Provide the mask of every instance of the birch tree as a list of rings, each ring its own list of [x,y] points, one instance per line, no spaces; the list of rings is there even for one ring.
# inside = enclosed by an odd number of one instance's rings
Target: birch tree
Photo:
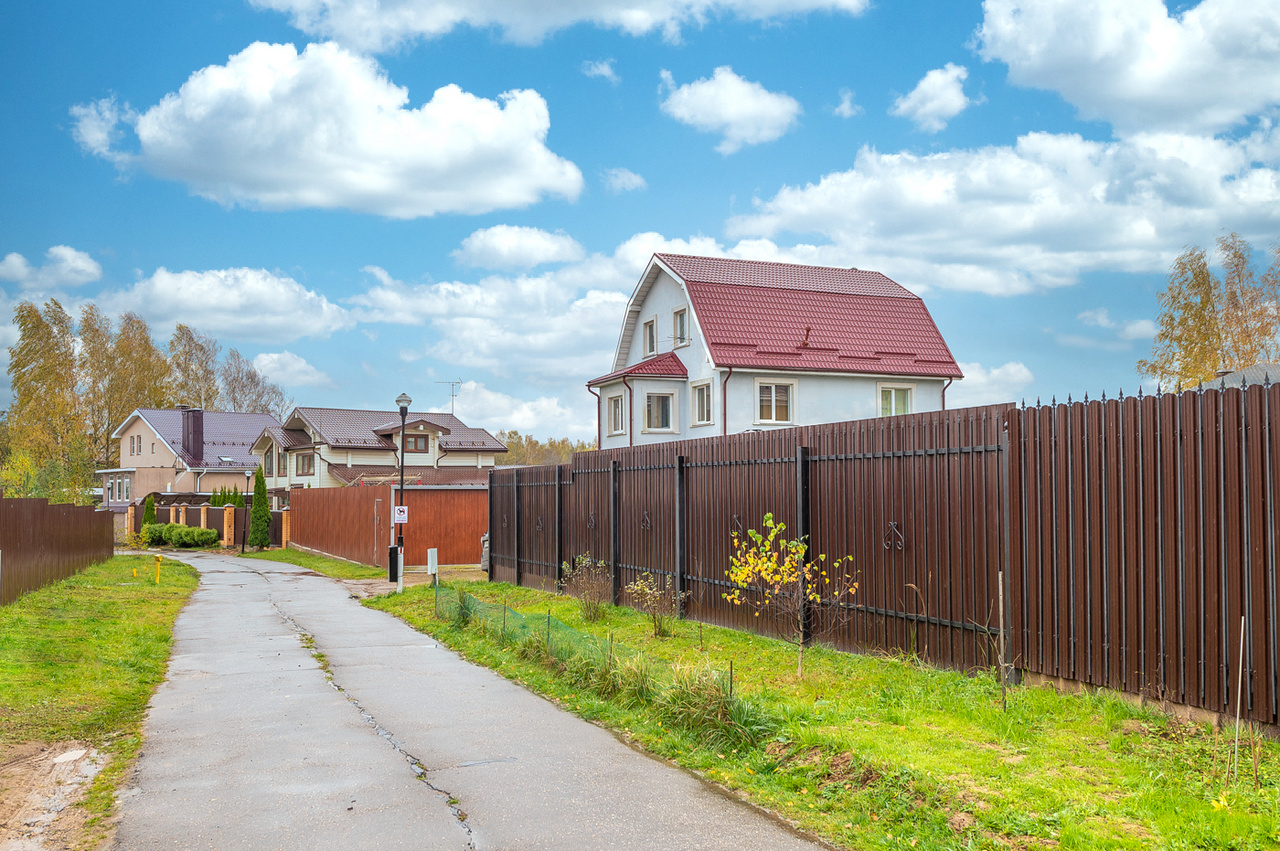
[[[292,398],[287,397],[280,386],[270,381],[257,370],[249,360],[245,358],[235,349],[231,349],[220,369],[222,384],[222,396],[225,410],[235,412],[268,413],[281,420],[293,405]]]
[[[208,410],[220,410],[221,392],[219,381],[219,360],[222,345],[213,337],[179,322],[168,344],[169,384],[169,394],[174,404],[183,404]]]

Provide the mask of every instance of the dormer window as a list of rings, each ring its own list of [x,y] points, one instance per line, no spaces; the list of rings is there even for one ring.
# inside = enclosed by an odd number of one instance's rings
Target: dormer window
[[[673,347],[687,346],[689,342],[687,311],[686,309],[678,309],[673,314]]]
[[[648,357],[656,354],[656,320],[651,320],[644,323],[642,336],[643,344],[643,356]]]
[[[425,435],[420,436],[408,435],[405,439],[405,450],[408,452],[426,452],[430,450],[430,437]]]

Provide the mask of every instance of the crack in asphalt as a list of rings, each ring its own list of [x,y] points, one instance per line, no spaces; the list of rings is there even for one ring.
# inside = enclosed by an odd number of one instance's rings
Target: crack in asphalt
[[[419,758],[408,751],[386,728],[334,679],[327,660],[315,647],[314,637],[303,628],[271,599],[271,606],[281,618],[297,635],[301,644],[317,661],[329,684],[350,703],[354,706],[366,723],[398,753],[405,759],[416,778],[443,799],[466,836],[466,848],[476,851],[473,832],[467,821],[468,815],[460,806],[460,801],[450,792],[431,783],[427,774],[445,769],[431,769],[424,765]],[[507,760],[483,760],[463,765],[480,764],[484,762]]]

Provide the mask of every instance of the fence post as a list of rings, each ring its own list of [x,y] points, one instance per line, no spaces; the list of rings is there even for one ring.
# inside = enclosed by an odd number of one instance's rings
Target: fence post
[[[563,566],[564,562],[563,549],[563,520],[562,477],[563,465],[556,465],[555,470],[554,496],[555,514],[554,547],[554,554],[556,589],[560,588],[563,582]]]
[[[494,471],[492,467],[488,472],[488,518],[489,548],[489,557],[487,565],[487,577],[489,582],[493,582],[494,545],[496,541],[495,534],[495,504]]]
[[[684,617],[684,601],[687,566],[687,502],[685,456],[679,454],[675,461],[676,486],[675,551],[676,556],[675,569],[676,617]]]
[[[514,583],[518,588],[521,584],[521,567],[520,528],[520,468],[513,470],[513,511],[512,524],[514,535],[514,566],[515,576]]]
[[[796,489],[796,538],[803,541],[807,547],[811,547],[809,453],[809,447],[797,446],[795,461]],[[801,596],[800,605],[801,636],[802,644],[807,645],[812,642],[813,622],[813,612],[808,596],[808,585],[802,574],[799,592]],[[812,560],[812,554],[806,549],[806,561]]]
[[[620,601],[620,541],[619,528],[620,524],[619,475],[619,460],[613,459],[610,463],[609,483],[610,529],[611,600],[614,605],[618,605]]]

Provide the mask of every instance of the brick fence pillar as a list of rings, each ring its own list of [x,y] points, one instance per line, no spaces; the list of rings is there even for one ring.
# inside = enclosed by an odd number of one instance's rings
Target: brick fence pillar
[[[235,541],[235,510],[234,506],[226,505],[223,511],[223,546],[228,547],[233,546]]]
[[[200,528],[208,528],[208,505],[202,505],[200,508]]]
[[[179,506],[178,511],[178,518],[177,522],[181,525],[185,526],[187,523],[187,506],[184,504]]]
[[[126,512],[127,522],[126,534],[131,534],[135,532],[136,506],[132,504],[128,504]]]
[[[282,548],[287,548],[288,544],[291,539],[291,514],[290,510],[286,508],[281,513],[282,522],[281,523],[281,544]]]

